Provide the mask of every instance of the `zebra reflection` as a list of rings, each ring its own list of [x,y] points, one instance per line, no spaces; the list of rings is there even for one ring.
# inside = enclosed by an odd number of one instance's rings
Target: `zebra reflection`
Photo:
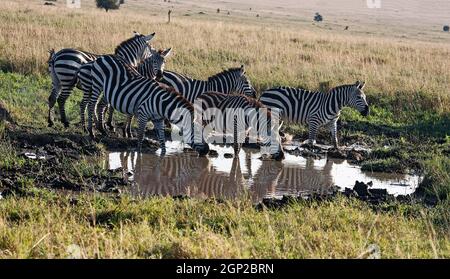
[[[135,153],[125,152],[120,156],[125,176],[129,171],[127,168],[131,161],[131,167],[134,173],[133,177],[134,185],[131,189],[131,194],[135,196],[149,197],[154,196],[186,196],[204,198],[210,197],[224,199],[231,199],[236,198],[244,194],[246,181],[242,173],[238,156],[234,158],[229,172],[217,171],[208,158],[204,157],[199,158],[195,154],[185,153],[169,156],[158,157],[148,154],[136,155],[137,158],[132,158]]]
[[[251,189],[252,197],[254,201],[259,201],[266,197],[273,197],[285,195],[297,196],[303,193],[326,193],[329,188],[334,185],[334,180],[332,175],[333,161],[327,160],[324,166],[318,166],[319,161],[308,158],[304,165],[284,163],[271,160],[265,160],[254,176],[254,180]]]

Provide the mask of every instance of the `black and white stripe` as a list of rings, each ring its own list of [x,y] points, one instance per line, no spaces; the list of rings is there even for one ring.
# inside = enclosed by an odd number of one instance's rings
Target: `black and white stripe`
[[[228,94],[241,94],[255,98],[256,96],[256,92],[246,74],[243,64],[241,67],[228,69],[212,76],[205,80],[194,79],[171,71],[164,71],[163,75],[160,82],[172,87],[178,92],[191,102],[192,102],[203,93],[213,91]]]
[[[150,78],[154,78],[158,79],[162,77],[165,65],[165,59],[171,54],[171,48],[157,51],[151,48],[151,56],[147,58],[141,63],[138,65],[136,75],[141,75]],[[86,63],[80,67],[78,75],[81,87],[84,93],[80,106],[80,117],[82,126],[86,131],[85,124],[85,111],[90,97],[92,86],[92,79],[91,74],[93,66],[93,63]],[[98,105],[97,111],[100,121],[97,121],[97,129],[105,129],[103,121],[103,118],[107,104],[102,97]],[[108,118],[106,125],[110,130],[114,130],[113,122],[113,109],[110,107]],[[131,138],[131,116],[128,120],[125,128],[126,136]],[[134,68],[129,70],[133,71]]]
[[[83,90],[79,84],[79,78],[78,73],[82,65],[95,61],[100,55],[73,49],[63,49],[55,53],[52,49],[50,52],[50,57],[48,62],[49,66],[49,70],[52,80],[52,90],[49,99],[48,124],[50,127],[54,125],[52,114],[52,110],[57,100],[60,112],[61,120],[65,127],[70,126],[65,113],[65,103],[67,99],[73,91],[73,89],[76,85]],[[121,43],[115,50],[115,54],[120,56],[133,66],[135,67],[144,59],[150,56],[150,48],[142,50],[139,46],[140,42],[136,38],[147,37],[135,32],[135,36]],[[152,34],[149,41],[154,34]]]
[[[89,115],[88,120],[88,131],[91,137],[94,138],[93,127],[92,127],[94,116],[96,103],[98,102],[100,94],[103,90],[105,100],[113,109],[125,114],[138,116],[139,128],[138,132],[139,140],[139,149],[141,148],[146,124],[150,120],[154,123],[163,154],[165,153],[166,148],[163,127],[163,120],[167,119],[172,123],[186,129],[185,138],[186,142],[202,155],[209,151],[208,145],[201,140],[195,142],[192,126],[194,126],[194,109],[191,103],[178,93],[172,88],[140,75],[118,56],[110,55],[99,57],[95,62],[92,69],[93,89],[90,97],[88,111]]]
[[[70,126],[65,113],[65,102],[72,92],[73,89],[78,83],[77,74],[81,65],[94,61],[99,55],[75,49],[65,48],[55,53],[54,50],[50,50],[50,57],[48,61],[49,70],[52,81],[52,90],[48,100],[48,104],[49,108],[48,113],[48,126],[50,127],[54,125],[52,112],[54,105],[58,102],[59,109],[61,120],[65,127]]]
[[[150,197],[155,196],[179,196],[225,198],[235,198],[244,194],[246,181],[243,177],[238,156],[233,158],[232,165],[229,173],[217,171],[213,166],[207,157],[201,158],[192,158],[192,155],[187,153],[161,157],[150,160],[144,160],[137,156],[136,160],[136,165],[132,167],[134,172],[133,181],[137,184],[131,188],[131,193],[136,196]],[[129,152],[123,156],[122,166],[127,166]]]
[[[369,111],[369,107],[363,90],[365,83],[357,81],[355,84],[338,86],[326,93],[318,92],[314,92],[302,89],[287,87],[279,87],[266,90],[261,94],[260,101],[268,107],[278,109],[283,119],[292,122],[309,125],[309,144],[314,145],[318,131],[321,126],[326,125],[330,130],[334,146],[338,148],[337,131],[337,122],[342,108],[348,106],[356,109],[364,116],[368,115]]]
[[[231,128],[233,132],[233,143],[235,155],[237,155],[243,143],[248,136],[251,130],[255,135],[261,138],[261,146],[267,149],[265,153],[269,153],[275,159],[280,160],[285,156],[281,144],[281,139],[279,135],[279,130],[280,126],[276,124],[271,112],[260,102],[252,98],[242,95],[231,94],[231,95],[215,92],[206,92],[199,97],[195,104],[197,108],[201,108],[202,111],[203,125],[213,122],[217,130],[227,133]],[[217,114],[214,113],[214,108],[220,111],[222,118],[217,119]],[[214,115],[214,119],[210,118]]]

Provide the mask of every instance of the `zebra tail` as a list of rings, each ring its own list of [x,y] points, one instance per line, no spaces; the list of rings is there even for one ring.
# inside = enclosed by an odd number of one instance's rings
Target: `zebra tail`
[[[54,49],[51,49],[48,51],[50,55],[48,62],[50,74],[51,75],[52,83],[54,90],[52,90],[52,94],[57,94],[59,93],[60,85],[60,81],[56,73],[55,66],[55,58],[56,54]],[[56,97],[58,96],[53,96]]]

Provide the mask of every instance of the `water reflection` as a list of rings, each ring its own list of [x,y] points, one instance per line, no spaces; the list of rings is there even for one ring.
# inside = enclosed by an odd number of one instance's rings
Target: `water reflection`
[[[314,192],[324,193],[330,187],[335,185],[352,188],[356,180],[367,182],[372,181],[375,188],[386,188],[390,194],[411,194],[419,183],[418,177],[406,175],[379,173],[362,172],[359,167],[353,166],[342,160],[315,160],[286,154],[286,159],[281,162],[270,160],[261,160],[259,150],[247,149],[242,149],[237,158],[230,158],[226,155],[234,153],[232,147],[214,145],[213,149],[218,152],[218,157],[207,157],[199,158],[196,153],[183,151],[183,145],[169,142],[166,156],[160,157],[158,152],[154,154],[138,154],[133,152],[109,153],[108,166],[111,170],[122,166],[125,178],[133,180],[135,185],[130,190],[133,195],[151,196],[155,195],[172,196],[184,195],[203,198],[212,197],[227,199],[235,198],[248,193],[256,203],[266,197],[280,197],[284,195],[299,195],[303,193]]]

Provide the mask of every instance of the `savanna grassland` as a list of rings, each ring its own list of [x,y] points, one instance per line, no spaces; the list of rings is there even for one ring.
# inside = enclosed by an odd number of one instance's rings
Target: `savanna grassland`
[[[377,244],[384,258],[413,258],[450,257],[450,93],[450,39],[443,36],[432,41],[384,35],[377,33],[344,31],[293,21],[285,22],[277,18],[246,19],[244,14],[219,17],[210,11],[200,15],[194,6],[174,11],[172,21],[168,25],[163,3],[151,9],[139,1],[140,6],[125,5],[118,11],[103,12],[89,4],[79,9],[68,9],[58,0],[56,6],[44,6],[43,1],[7,0],[0,5],[0,105],[9,112],[14,121],[0,120],[0,237],[0,258],[73,257],[72,244],[80,248],[78,256],[106,258],[129,257],[168,258],[227,257],[242,258],[332,258],[363,257],[369,244]],[[365,119],[349,108],[343,112],[339,136],[342,144],[365,143],[374,151],[360,163],[365,170],[415,173],[425,177],[417,194],[407,202],[391,201],[375,206],[353,198],[337,197],[323,201],[300,201],[291,203],[280,209],[256,208],[249,200],[225,201],[163,198],[137,199],[122,193],[99,193],[97,185],[103,180],[120,179],[102,168],[102,154],[108,145],[86,143],[79,127],[78,105],[82,94],[77,89],[69,100],[66,109],[72,126],[66,130],[59,122],[54,128],[46,127],[47,100],[51,87],[47,68],[48,50],[69,47],[79,48],[96,53],[112,53],[117,44],[131,36],[133,30],[143,33],[157,32],[152,45],[159,48],[173,47],[174,53],[168,60],[166,68],[199,78],[205,78],[226,68],[244,64],[253,85],[259,92],[271,86],[280,85],[319,89],[321,83],[331,86],[363,80],[367,82],[365,92],[371,107],[371,115]],[[71,146],[72,150],[51,163],[28,160],[20,153],[33,141],[21,141],[28,133],[38,140],[45,136],[61,137],[64,147]],[[73,191],[50,188],[45,177],[53,177],[55,173],[62,175],[64,183],[72,185]],[[287,131],[302,140],[308,135],[305,127],[289,125]],[[329,142],[328,134],[323,131],[318,141]],[[79,154],[72,153],[81,145]]]

